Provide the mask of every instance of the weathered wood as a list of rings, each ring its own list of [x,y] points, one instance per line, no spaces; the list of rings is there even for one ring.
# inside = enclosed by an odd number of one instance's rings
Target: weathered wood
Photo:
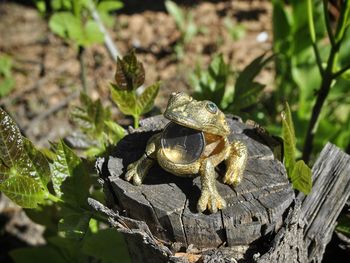
[[[100,167],[105,166],[105,171],[101,170],[101,174],[109,184],[108,188],[111,195],[115,197],[115,202],[118,206],[128,217],[138,220],[145,221],[153,235],[168,243],[176,243],[178,247],[188,247],[191,243],[197,248],[213,248],[223,245],[231,246],[236,245],[248,244],[273,230],[282,220],[282,215],[295,196],[287,179],[285,170],[282,164],[274,158],[273,151],[252,125],[248,126],[235,119],[227,119],[233,132],[228,139],[232,140],[239,139],[247,145],[249,156],[243,182],[233,189],[217,180],[218,192],[224,197],[228,204],[228,209],[214,214],[204,214],[196,212],[196,204],[200,196],[200,182],[199,177],[194,179],[177,177],[164,171],[157,165],[151,169],[142,186],[135,186],[121,178],[128,164],[136,160],[143,154],[148,138],[153,134],[160,131],[168,121],[159,116],[144,120],[141,124],[141,128],[137,130],[130,129],[130,134],[118,144],[115,151],[106,162],[100,161]],[[224,172],[223,167],[217,171],[221,176]]]
[[[350,195],[350,156],[346,154],[334,145],[328,143],[321,153],[312,170],[313,174],[313,185],[311,194],[307,196],[299,194],[298,199],[302,200],[301,216],[306,222],[304,233],[305,242],[308,247],[309,254],[308,255],[309,261],[318,262],[322,262],[322,256],[328,243],[331,240],[332,234],[336,225],[336,221],[341,211]]]
[[[270,140],[251,126],[247,126],[236,120],[229,120],[234,133],[230,139],[238,138],[248,145],[249,159],[243,182],[233,190],[220,182],[216,183],[219,191],[228,202],[229,206],[226,210],[212,215],[197,213],[195,208],[200,192],[199,179],[180,178],[165,172],[158,166],[153,167],[143,186],[134,186],[121,178],[127,164],[137,159],[143,152],[147,140],[153,133],[162,129],[167,121],[160,117],[154,117],[145,120],[139,130],[130,129],[130,134],[119,144],[114,154],[107,160],[99,159],[96,166],[102,178],[109,205],[114,211],[105,207],[93,200],[88,200],[95,209],[107,214],[113,227],[117,227],[125,236],[133,262],[237,262],[255,262],[259,263],[276,262],[320,262],[326,245],[329,241],[335,225],[335,221],[350,194],[350,157],[331,144],[325,147],[313,168],[313,191],[306,197],[300,194],[296,200],[292,202],[294,194],[287,181],[283,165],[273,157]],[[219,168],[218,173],[223,173]]]

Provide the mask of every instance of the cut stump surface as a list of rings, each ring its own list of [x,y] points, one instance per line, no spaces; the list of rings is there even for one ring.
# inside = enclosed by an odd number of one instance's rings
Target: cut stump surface
[[[261,132],[259,128],[244,124],[239,120],[231,117],[227,119],[232,131],[229,140],[240,140],[246,144],[249,156],[243,179],[240,185],[233,188],[222,183],[220,179],[224,173],[224,167],[218,167],[217,189],[227,203],[227,208],[214,214],[205,214],[196,212],[196,205],[200,195],[200,178],[181,178],[166,172],[156,165],[149,171],[142,186],[135,186],[123,179],[127,165],[136,160],[143,154],[148,138],[155,133],[160,132],[168,121],[161,116],[157,116],[141,121],[141,128],[131,131],[117,146],[114,153],[103,164],[105,168],[102,176],[108,180],[109,193],[114,197],[113,204],[118,206],[119,212],[124,211],[125,215],[131,218],[146,222],[153,235],[166,243],[178,243],[185,248],[192,244],[197,248],[213,248],[224,244],[228,246],[243,245],[248,244],[269,233],[279,227],[282,221],[283,214],[294,199],[294,193],[288,181],[285,169],[282,163],[274,157],[274,146],[278,145],[277,140]]]

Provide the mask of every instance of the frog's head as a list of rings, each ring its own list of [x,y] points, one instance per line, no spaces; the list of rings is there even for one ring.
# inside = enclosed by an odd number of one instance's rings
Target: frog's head
[[[208,101],[198,101],[194,99],[190,96],[184,93],[172,93],[167,106],[164,116],[168,119],[180,125],[190,128],[202,131],[208,133],[225,137],[230,133],[229,127],[225,119],[224,113],[219,110],[215,103]]]

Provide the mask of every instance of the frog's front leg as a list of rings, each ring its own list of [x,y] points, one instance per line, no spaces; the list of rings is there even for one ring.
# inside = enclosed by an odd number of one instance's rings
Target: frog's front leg
[[[160,142],[160,134],[155,134],[148,140],[145,152],[140,159],[128,165],[126,175],[125,173],[125,178],[128,182],[132,180],[133,185],[141,185],[150,168],[151,168],[154,163],[156,159],[156,152],[159,148]]]
[[[226,202],[219,194],[217,190],[216,184],[215,173],[215,167],[211,158],[207,158],[209,159],[204,160],[200,168],[201,185],[202,189],[200,198],[197,205],[198,212],[202,212],[208,209],[212,213],[216,213],[218,209],[224,209],[226,206]]]
[[[225,183],[229,185],[234,186],[240,183],[243,177],[243,173],[245,169],[247,161],[248,155],[247,148],[244,143],[237,141],[235,141],[231,143],[230,148],[230,153],[227,159],[226,160],[226,164],[227,170],[223,180],[224,182]]]

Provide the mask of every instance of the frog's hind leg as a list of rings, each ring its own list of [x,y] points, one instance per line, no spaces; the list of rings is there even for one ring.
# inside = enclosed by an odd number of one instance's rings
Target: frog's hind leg
[[[247,161],[248,155],[247,146],[246,148],[245,144],[239,141],[235,141],[231,143],[230,148],[230,153],[228,157],[225,162],[226,162],[227,171],[223,179],[224,183],[228,184],[229,185],[234,186],[240,183],[243,177],[243,173],[245,169]]]
[[[154,163],[156,159],[156,152],[158,148],[159,150],[160,138],[160,134],[155,134],[148,140],[145,152],[140,159],[128,165],[126,174],[125,175],[125,179],[130,182],[131,180],[134,185],[141,185],[150,168],[151,168]]]

